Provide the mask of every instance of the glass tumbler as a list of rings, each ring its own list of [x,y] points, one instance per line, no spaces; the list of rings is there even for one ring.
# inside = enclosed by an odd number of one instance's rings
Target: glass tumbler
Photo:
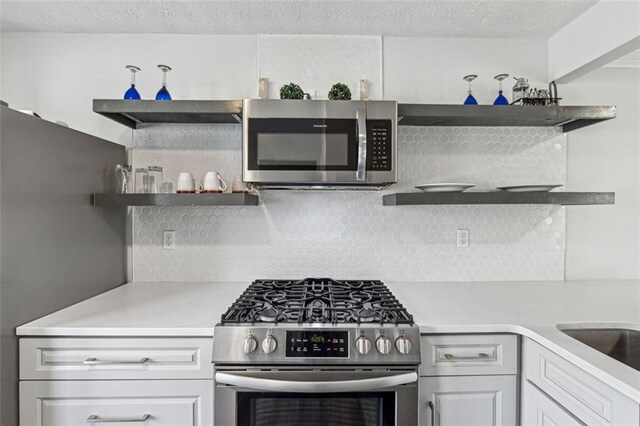
[[[147,187],[148,179],[148,170],[145,168],[135,168],[135,193],[148,193]]]
[[[163,176],[163,168],[159,166],[149,166],[147,170],[148,170],[147,191],[149,193],[160,193],[161,187],[164,181]]]
[[[116,193],[120,193],[122,194],[131,192],[131,172],[132,170],[131,165],[123,164],[117,164],[115,168],[116,176]]]

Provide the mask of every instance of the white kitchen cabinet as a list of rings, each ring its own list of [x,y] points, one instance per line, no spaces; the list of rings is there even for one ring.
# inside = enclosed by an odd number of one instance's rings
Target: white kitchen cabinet
[[[21,381],[20,386],[20,426],[57,426],[97,424],[119,424],[123,422],[148,426],[209,426],[213,424],[213,380],[160,380],[130,381],[120,380],[118,381]]]
[[[521,422],[521,426],[583,426],[585,425],[570,414],[553,400],[540,391],[536,386],[525,380],[522,387]]]
[[[523,379],[531,382],[586,425],[603,426],[640,426],[640,408],[637,402],[633,401],[610,386],[562,357],[530,339],[524,339],[523,346]]]
[[[422,362],[420,366],[420,376],[477,375],[494,375],[517,374],[518,366],[518,337],[513,334],[456,334],[452,335],[421,335],[421,344]]]
[[[421,377],[419,385],[420,389],[420,426],[516,426],[516,416],[517,376],[513,375],[503,376],[457,376]]]
[[[93,337],[87,338],[38,338],[20,338],[20,380],[127,380],[150,379],[209,379],[213,377],[213,369],[211,361],[212,338],[132,338]]]

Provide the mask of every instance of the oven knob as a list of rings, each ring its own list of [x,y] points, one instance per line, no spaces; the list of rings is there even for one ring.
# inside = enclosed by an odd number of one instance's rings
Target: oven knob
[[[256,339],[252,336],[250,335],[244,340],[242,349],[245,354],[248,354],[254,351],[257,347],[257,343]]]
[[[277,346],[277,342],[273,335],[267,335],[262,342],[261,346],[263,351],[268,354],[274,352]]]
[[[391,352],[392,346],[390,341],[388,337],[384,336],[380,336],[376,341],[376,347],[379,352],[384,355],[388,354]]]
[[[400,353],[406,355],[407,353],[408,355],[411,350],[412,346],[410,341],[408,337],[406,336],[401,336],[396,339],[395,344],[396,348]]]
[[[356,348],[359,353],[363,355],[366,355],[371,349],[371,344],[369,340],[364,336],[360,336],[356,341]]]

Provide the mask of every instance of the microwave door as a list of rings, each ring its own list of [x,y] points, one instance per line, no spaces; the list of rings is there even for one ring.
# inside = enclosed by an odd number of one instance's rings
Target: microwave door
[[[337,181],[353,182],[356,178],[359,167],[366,168],[366,145],[363,159],[361,161],[360,128],[356,119],[288,119],[284,118],[274,119],[250,119],[248,137],[248,154],[245,180],[257,182],[266,181],[272,182],[320,184]]]

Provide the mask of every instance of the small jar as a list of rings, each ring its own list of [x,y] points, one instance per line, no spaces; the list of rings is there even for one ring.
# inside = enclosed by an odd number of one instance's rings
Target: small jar
[[[163,168],[159,166],[149,166],[147,170],[148,170],[148,178],[147,193],[161,193],[161,187],[164,181],[163,178]]]
[[[147,193],[148,191],[147,182],[148,184],[148,170],[145,168],[135,168],[135,193]]]
[[[131,165],[123,164],[117,164],[115,168],[116,176],[116,185],[115,192],[123,194],[126,193],[130,193],[132,189],[131,186],[131,173],[132,169]]]

